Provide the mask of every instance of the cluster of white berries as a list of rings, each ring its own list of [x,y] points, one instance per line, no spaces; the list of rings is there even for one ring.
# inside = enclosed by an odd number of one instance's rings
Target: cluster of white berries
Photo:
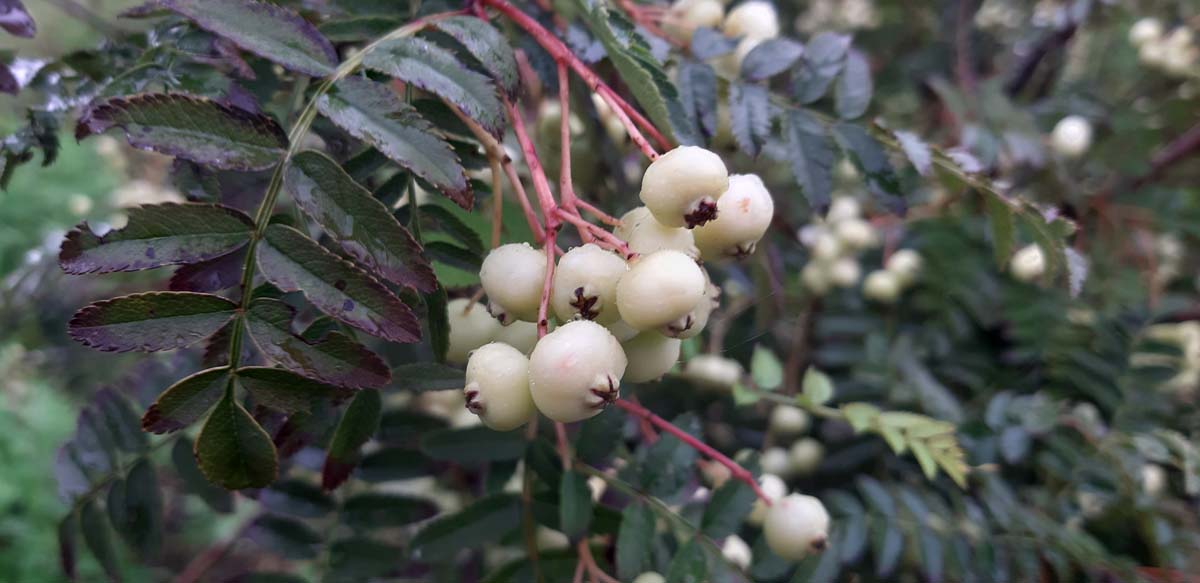
[[[855,198],[845,196],[835,198],[824,220],[818,219],[800,229],[798,236],[801,243],[810,250],[810,260],[802,270],[801,278],[806,288],[816,295],[823,295],[834,287],[847,288],[855,286],[861,277],[861,269],[858,259],[860,253],[879,244],[879,238],[873,226],[861,216],[861,207]]]
[[[760,464],[765,474],[787,478],[809,475],[817,469],[824,456],[824,448],[818,439],[800,436],[808,430],[810,423],[809,416],[804,410],[788,405],[781,405],[774,408],[770,417],[768,428],[771,439],[777,444],[764,450],[760,458]]]
[[[758,176],[729,174],[719,156],[703,148],[682,146],[662,155],[651,164],[642,178],[641,207],[627,213],[614,233],[629,244],[631,260],[591,242],[571,249],[559,258],[550,283],[548,309],[561,326],[537,340],[537,324],[549,266],[545,252],[522,242],[493,248],[480,267],[480,281],[488,300],[486,307],[459,299],[449,304],[450,342],[447,358],[451,363],[466,364],[466,407],[494,430],[512,430],[526,423],[536,410],[558,422],[576,422],[593,416],[618,397],[621,380],[644,382],[659,378],[674,367],[679,358],[682,340],[698,334],[706,325],[720,293],[697,260],[718,260],[750,254],[769,226],[774,210],[772,199]]]
[[[733,52],[717,58],[712,64],[721,73],[730,77],[737,77],[742,61],[749,52],[764,41],[779,36],[780,26],[776,10],[772,3],[764,0],[751,0],[740,3],[726,13],[725,8],[726,0],[675,0],[664,20],[664,28],[671,36],[684,42],[689,42],[696,29],[701,27],[718,28],[726,36],[739,41]]]
[[[1139,49],[1139,59],[1145,64],[1160,70],[1169,75],[1181,77],[1196,75],[1196,67],[1200,60],[1200,47],[1196,44],[1193,31],[1185,26],[1179,26],[1167,33],[1162,23],[1157,18],[1147,17],[1137,21],[1129,30],[1129,42]]]
[[[1072,158],[1078,157],[1085,153],[1091,145],[1093,137],[1093,127],[1087,119],[1078,115],[1068,115],[1057,122],[1050,136],[1050,144],[1054,151],[1065,157]]]
[[[805,13],[797,17],[795,24],[797,30],[809,33],[830,30],[848,31],[877,28],[881,22],[880,15],[873,0],[815,0],[809,3]]]

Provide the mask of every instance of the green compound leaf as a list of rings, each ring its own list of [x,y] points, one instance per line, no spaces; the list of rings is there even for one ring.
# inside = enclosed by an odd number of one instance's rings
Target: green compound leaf
[[[68,324],[68,332],[72,338],[89,347],[102,351],[112,352],[169,350],[186,347],[214,334],[235,316],[237,305],[219,296],[188,292],[151,292],[130,295],[93,303],[79,310]]]
[[[278,461],[274,444],[267,433],[244,408],[233,399],[231,395],[226,395],[216,405],[205,424],[195,444],[195,455],[200,469],[208,480],[230,490],[265,487],[276,479],[278,472]]]

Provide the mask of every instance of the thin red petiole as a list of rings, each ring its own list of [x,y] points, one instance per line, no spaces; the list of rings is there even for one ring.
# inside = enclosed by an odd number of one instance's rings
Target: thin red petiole
[[[547,230],[545,234],[544,246],[546,255],[546,271],[538,315],[537,329],[539,339],[545,336],[548,332],[549,320],[549,304],[552,288],[555,267],[556,251],[556,238],[557,230]],[[551,218],[547,217],[548,223]]]
[[[590,203],[582,199],[576,198],[574,202],[578,208],[594,216],[598,220],[606,224],[613,226],[619,226],[622,221],[606,213]]]
[[[594,237],[597,243],[610,248],[620,253],[626,258],[630,258],[633,254],[627,243],[610,232],[581,218],[576,214],[572,214],[561,208],[557,211],[557,215],[560,219],[570,223],[578,228],[581,232],[586,231]]]
[[[502,163],[503,168],[513,186],[513,188],[531,230],[537,243],[541,244],[544,238],[543,234],[544,230],[536,216],[520,178],[511,160],[505,159]]]
[[[641,405],[619,397],[615,402],[617,406],[629,413],[647,421],[661,430],[671,434],[698,451],[729,469],[732,477],[749,485],[758,497],[768,506],[772,506],[772,501],[761,489],[758,483],[750,472],[733,460],[706,444],[680,429],[668,421],[655,414]]]
[[[564,63],[559,62],[557,66],[558,76],[560,112],[560,177],[559,190],[562,203],[562,211],[578,216],[578,211],[576,207],[576,197],[573,186],[571,167],[571,145],[569,79],[568,69]],[[589,229],[581,227],[576,223],[577,229],[583,242],[588,243],[593,241],[594,237]]]
[[[506,97],[501,96],[518,140],[521,146],[526,163],[529,168],[534,187],[545,222],[546,233],[556,230],[559,223],[558,215],[554,211],[558,208],[535,147],[528,133],[522,116],[514,104]]]

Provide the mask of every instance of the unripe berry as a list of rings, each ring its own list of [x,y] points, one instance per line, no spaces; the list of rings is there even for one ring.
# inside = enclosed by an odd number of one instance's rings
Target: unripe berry
[[[788,452],[790,468],[793,473],[806,476],[818,468],[824,456],[824,446],[814,438],[803,438],[793,443]]]
[[[1147,43],[1159,40],[1162,36],[1164,31],[1163,26],[1158,19],[1151,17],[1147,17],[1139,20],[1129,29],[1129,42],[1135,46],[1141,46]]]
[[[682,252],[671,250],[663,250],[636,259],[617,285],[617,304],[621,319],[637,330],[651,330],[673,323],[685,317],[703,300],[707,287],[705,275],[695,261]]]
[[[480,271],[480,280],[489,300],[488,311],[503,324],[510,324],[515,320],[536,321],[546,274],[546,258],[543,252],[535,249],[526,243],[511,243],[493,249],[483,261]]]
[[[605,324],[612,323],[620,318],[615,302],[617,281],[628,271],[625,259],[594,244],[587,244],[570,250],[560,258],[555,271],[551,303],[554,312],[560,321],[568,321],[577,317]]]
[[[848,288],[854,286],[858,281],[861,275],[861,269],[857,260],[852,257],[844,257],[832,263],[829,267],[829,278],[831,283],[836,286],[844,288]]]
[[[808,413],[797,407],[786,405],[778,405],[772,410],[769,421],[769,428],[771,432],[782,435],[793,435],[803,433],[809,428],[810,420]]]
[[[685,228],[668,227],[659,223],[644,205],[626,212],[620,219],[620,224],[613,231],[616,236],[626,242],[632,252],[643,255],[666,249],[671,249],[683,252],[693,258],[699,258],[699,252],[695,244],[693,231]]]
[[[923,260],[920,254],[913,250],[909,249],[900,249],[891,254],[885,263],[885,269],[898,277],[901,286],[906,286],[911,284],[919,274],[923,266]]]
[[[477,303],[473,305],[469,299],[460,298],[449,301],[447,307],[447,314],[450,327],[446,359],[449,363],[462,365],[466,363],[470,352],[491,341],[500,328],[499,322],[489,315],[485,307]],[[466,311],[469,305],[471,310]]]
[[[479,417],[489,428],[499,431],[508,431],[524,425],[534,413],[534,407],[529,387],[529,362],[525,355],[515,348],[506,344],[493,342],[478,349],[471,354],[466,370],[466,385],[464,389],[467,409]]]
[[[760,465],[764,473],[769,474],[787,477],[792,475],[791,462],[787,450],[780,447],[772,447],[765,450],[760,457]]]
[[[1083,154],[1091,145],[1093,132],[1091,124],[1087,119],[1077,115],[1071,115],[1060,120],[1053,129],[1051,136],[1051,145],[1058,153],[1068,157],[1077,157]]]
[[[680,319],[666,325],[659,330],[663,335],[674,338],[685,339],[694,337],[704,330],[713,311],[718,307],[721,290],[712,283],[708,283],[704,297],[690,313]]]
[[[1021,249],[1015,253],[1010,262],[1010,271],[1016,279],[1026,282],[1031,282],[1041,277],[1045,270],[1045,261],[1041,248],[1034,243]]]
[[[722,547],[722,554],[727,561],[743,570],[748,569],[752,561],[752,551],[749,545],[742,539],[736,535],[731,535],[726,538]]]
[[[627,365],[626,357],[620,345],[608,330],[595,322],[578,320],[563,325],[540,340],[530,356],[529,374],[531,394],[537,409],[552,420],[567,423],[591,418],[619,396],[619,386]]]
[[[660,378],[674,367],[680,356],[682,341],[678,339],[665,337],[657,332],[647,331],[639,334],[630,340],[622,344],[628,363],[623,379],[632,382],[646,382]]]
[[[741,379],[743,368],[737,361],[716,355],[708,354],[702,354],[695,356],[688,360],[682,372],[684,377],[706,388],[728,390]]]
[[[857,218],[852,218],[838,222],[834,228],[834,232],[843,246],[849,249],[860,250],[878,245],[878,237],[874,228],[867,221]]]
[[[728,188],[729,179],[725,165],[718,155],[703,148],[692,146],[680,146],[662,155],[650,164],[643,176],[640,198],[656,219],[665,226],[693,228],[714,219],[717,212],[716,201]]]
[[[901,290],[900,279],[893,273],[886,270],[877,270],[868,274],[863,283],[863,294],[867,299],[886,304],[893,304],[899,296]]]
[[[722,25],[722,32],[728,37],[742,37],[762,40],[777,37],[780,30],[777,12],[771,3],[763,0],[752,0],[738,5],[728,13]]]
[[[743,257],[751,253],[770,225],[774,212],[773,199],[760,178],[752,174],[730,176],[729,187],[717,202],[717,218],[693,230],[696,244],[706,259],[717,259],[723,257]]]
[[[720,0],[677,0],[671,7],[663,23],[664,30],[672,37],[685,42],[689,42],[695,30],[700,27],[716,28],[721,22],[724,15],[724,8]]]
[[[517,321],[507,326],[500,327],[494,336],[495,341],[507,344],[515,348],[523,354],[528,355],[533,349],[538,339],[537,325],[533,322]]]
[[[828,535],[829,516],[821,501],[814,497],[798,494],[791,494],[775,502],[767,512],[763,527],[768,547],[776,554],[785,559],[799,561],[812,552],[820,552],[826,547]]]
[[[660,574],[656,572],[646,572],[637,576],[632,583],[665,583],[666,579]]]
[[[784,481],[779,477],[773,474],[765,473],[760,476],[759,481],[760,488],[767,498],[775,504],[787,494],[787,487]],[[764,521],[769,510],[763,500],[756,498],[750,514],[747,518],[748,522],[753,525],[761,525]]]

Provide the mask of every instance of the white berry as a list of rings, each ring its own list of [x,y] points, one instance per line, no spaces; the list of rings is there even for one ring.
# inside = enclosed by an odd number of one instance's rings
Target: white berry
[[[772,411],[769,420],[769,429],[774,433],[782,435],[793,435],[805,432],[810,424],[810,418],[807,412],[797,407],[789,405],[778,405]]]
[[[620,218],[621,224],[614,229],[614,234],[627,243],[632,252],[643,255],[666,249],[671,249],[683,252],[693,258],[699,258],[699,251],[696,247],[693,231],[680,227],[668,227],[657,221],[644,205],[631,210]]]
[[[743,373],[743,368],[737,361],[717,355],[702,354],[695,356],[688,360],[682,372],[684,377],[706,388],[729,390],[740,380]]]
[[[694,260],[682,252],[671,250],[663,250],[636,259],[617,285],[617,304],[621,318],[630,326],[639,330],[649,330],[661,327],[684,318],[704,299],[707,283],[704,273]]]
[[[900,279],[893,272],[886,270],[877,270],[868,274],[863,283],[863,295],[868,299],[885,304],[893,304],[899,296],[901,289]]]
[[[594,416],[618,397],[618,389],[627,365],[626,356],[616,338],[602,325],[586,320],[576,320],[563,325],[540,340],[530,356],[529,374],[531,394],[537,409],[552,420],[566,423],[578,421]]]
[[[840,239],[832,232],[827,231],[816,234],[811,249],[814,258],[823,261],[831,262],[841,256],[844,247]]]
[[[477,303],[473,303],[468,299],[460,298],[448,302],[447,313],[450,329],[446,360],[452,364],[466,364],[470,352],[491,341],[500,329],[499,323],[489,315],[485,307]]]
[[[728,37],[742,37],[758,39],[768,39],[778,36],[780,28],[777,12],[771,3],[763,0],[752,0],[740,4],[728,13],[722,25],[722,32]]]
[[[628,269],[625,260],[619,256],[594,244],[587,244],[569,250],[559,259],[554,276],[551,303],[555,314],[560,321],[567,321],[577,317],[606,324],[620,319],[616,304],[616,285]]]
[[[814,294],[820,296],[828,292],[832,286],[832,282],[829,275],[829,271],[826,265],[817,261],[809,261],[801,271],[801,278],[805,287]]]
[[[1031,282],[1041,277],[1045,270],[1045,260],[1041,248],[1035,244],[1031,244],[1017,251],[1011,259],[1009,269],[1013,276],[1019,280],[1026,282]]]
[[[764,473],[786,477],[792,475],[791,462],[788,451],[780,447],[772,447],[764,450],[760,457],[760,465]]]
[[[656,219],[665,226],[693,228],[713,219],[717,211],[716,202],[728,187],[729,179],[725,164],[718,155],[703,148],[692,146],[680,146],[662,155],[650,164],[643,176],[640,198]]]
[[[861,206],[857,199],[847,196],[842,196],[833,199],[829,208],[826,214],[826,220],[830,223],[836,223],[841,221],[860,217],[861,213]],[[838,168],[842,168],[848,165],[849,171],[857,174],[853,164],[844,159]]]
[[[820,464],[824,456],[824,446],[814,438],[802,438],[793,443],[788,452],[790,468],[793,473],[800,475],[806,475],[812,473]]]
[[[748,569],[752,561],[752,551],[749,545],[742,539],[734,534],[725,539],[722,549],[722,554],[727,561],[743,570]]]
[[[653,330],[641,333],[622,344],[628,363],[623,379],[632,382],[645,382],[658,379],[673,368],[678,361],[680,356],[682,341],[678,339],[666,337]]]
[[[1051,136],[1051,144],[1055,151],[1067,157],[1077,157],[1083,154],[1091,145],[1093,132],[1091,123],[1085,118],[1075,115],[1071,115],[1060,120],[1053,129]]]
[[[1161,494],[1167,483],[1167,476],[1163,467],[1155,464],[1147,464],[1142,466],[1141,471],[1141,482],[1143,491],[1152,496],[1156,496]]]
[[[913,250],[909,249],[900,249],[891,254],[888,258],[885,264],[885,269],[898,277],[901,285],[906,286],[912,283],[919,274],[923,266],[923,259],[920,254]]]
[[[765,473],[760,476],[759,481],[760,488],[767,498],[775,504],[787,494],[787,487],[785,483],[779,476],[769,473]],[[747,518],[748,522],[753,525],[761,525],[764,521],[767,515],[769,509],[763,501],[756,498],[750,514]]]
[[[746,174],[729,176],[729,187],[717,201],[717,218],[693,230],[696,244],[705,259],[718,259],[724,257],[743,257],[751,253],[770,225],[774,212],[773,199],[758,175]]]
[[[844,288],[848,288],[854,286],[858,281],[861,275],[861,269],[857,260],[852,257],[844,257],[832,263],[829,267],[829,278],[831,283],[836,286]]]
[[[1164,31],[1162,23],[1158,19],[1151,17],[1147,17],[1139,20],[1129,29],[1129,40],[1131,44],[1139,47],[1147,43],[1159,40],[1162,36]]]
[[[467,409],[479,417],[486,426],[498,431],[508,431],[521,426],[529,420],[534,410],[533,402],[530,394],[528,369],[529,362],[525,355],[515,348],[506,344],[494,342],[473,351],[466,367],[466,384],[464,391]]]
[[[852,218],[838,222],[834,227],[834,231],[841,244],[848,249],[861,250],[878,245],[878,239],[875,229],[865,220],[858,218]]]
[[[494,337],[495,341],[507,344],[515,348],[523,354],[528,355],[532,350],[536,344],[538,337],[537,325],[533,322],[517,321],[507,326],[500,327]]]
[[[631,327],[622,320],[618,320],[610,324],[605,325],[608,329],[619,342],[625,342],[638,335],[640,331]]]
[[[826,548],[830,518],[822,503],[815,497],[798,494],[791,494],[775,502],[767,512],[763,527],[768,547],[776,554],[785,559],[799,561],[812,552],[819,552]]]
[[[637,576],[631,583],[665,583],[667,579],[657,572],[646,572]]]
[[[718,307],[721,289],[710,282],[706,287],[704,298],[685,316],[662,327],[659,332],[669,337],[683,339],[694,337],[704,330],[713,311]]]
[[[480,271],[480,280],[489,300],[488,310],[503,324],[508,324],[515,320],[536,321],[546,274],[546,258],[543,252],[535,249],[526,243],[511,243],[493,249],[483,261]]]
[[[692,35],[697,28],[704,27],[715,28],[720,24],[724,15],[724,8],[720,0],[678,0],[670,7],[662,27],[672,37],[685,42],[690,42]]]

